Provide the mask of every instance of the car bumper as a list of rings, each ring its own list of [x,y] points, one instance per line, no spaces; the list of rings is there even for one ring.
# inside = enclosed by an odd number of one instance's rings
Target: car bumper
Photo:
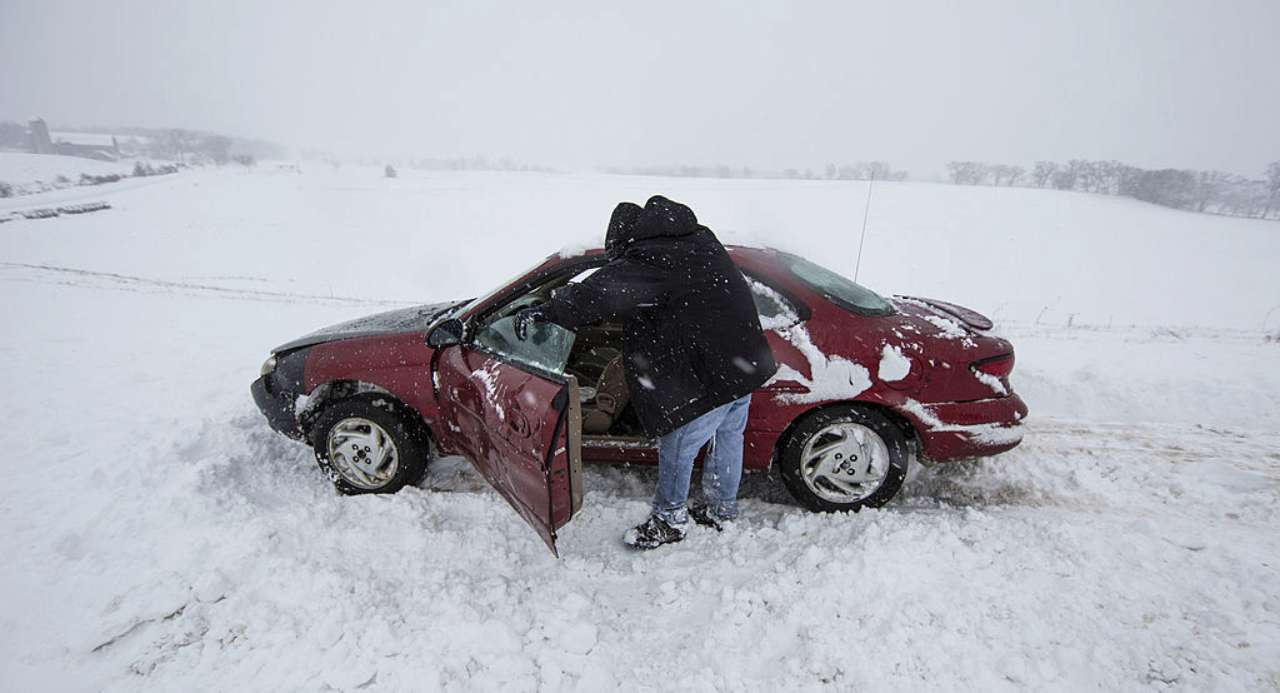
[[[250,388],[255,403],[266,418],[269,425],[272,429],[294,439],[303,440],[303,433],[298,423],[295,413],[295,396],[278,388],[269,375],[255,379]]]
[[[904,408],[904,413],[911,422],[918,435],[921,456],[926,460],[937,462],[994,455],[1014,448],[1022,441],[1023,423],[1029,409],[1017,394],[1012,394],[1006,397],[975,401],[925,404],[911,401]]]

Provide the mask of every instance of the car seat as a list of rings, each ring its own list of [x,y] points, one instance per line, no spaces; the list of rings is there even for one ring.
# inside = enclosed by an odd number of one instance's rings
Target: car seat
[[[584,388],[583,399],[582,429],[585,434],[602,435],[609,433],[610,429],[625,408],[629,401],[630,393],[626,383],[624,362],[621,351],[610,349],[614,354],[603,368],[594,388],[594,393],[588,388]]]

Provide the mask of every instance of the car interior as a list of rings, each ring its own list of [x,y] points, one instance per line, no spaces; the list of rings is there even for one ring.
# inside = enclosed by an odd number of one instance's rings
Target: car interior
[[[483,317],[477,330],[477,339],[490,347],[553,371],[575,376],[579,385],[584,443],[601,443],[607,441],[610,446],[652,446],[654,442],[645,435],[632,406],[623,359],[623,325],[619,322],[608,322],[579,328],[572,333],[557,326],[538,324],[539,334],[531,334],[530,339],[518,344],[511,332],[515,314],[524,309],[537,306],[548,300],[554,290],[568,284],[582,281],[597,269],[593,267],[569,276],[562,275],[550,279]],[[775,325],[779,315],[791,315],[794,322],[794,311],[778,294],[756,280],[747,277],[763,323]]]
[[[575,376],[578,380],[584,439],[605,438],[618,443],[651,444],[644,434],[630,402],[630,392],[626,382],[622,348],[623,332],[621,322],[608,322],[600,324],[578,328],[566,359],[550,357],[542,362],[563,363],[563,373]],[[572,282],[580,282],[593,272],[593,268],[568,277],[556,277],[536,287],[487,316],[482,322],[481,331],[487,327],[497,329],[521,310],[539,305],[549,298],[553,290]],[[548,344],[547,348],[554,349],[560,345]]]

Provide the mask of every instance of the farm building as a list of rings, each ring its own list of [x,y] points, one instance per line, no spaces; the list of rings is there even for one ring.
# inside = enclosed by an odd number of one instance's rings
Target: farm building
[[[107,161],[117,161],[121,155],[119,144],[114,135],[97,133],[73,132],[50,132],[43,119],[34,119],[29,124],[31,147],[30,152],[38,154],[55,154],[81,157]]]

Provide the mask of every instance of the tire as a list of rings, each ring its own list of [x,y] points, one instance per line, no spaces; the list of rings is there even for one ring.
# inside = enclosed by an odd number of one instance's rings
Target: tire
[[[385,395],[366,394],[340,400],[325,407],[316,418],[312,430],[312,444],[318,465],[341,493],[348,495],[375,493],[385,494],[397,492],[407,484],[417,483],[425,472],[430,452],[429,440],[424,426],[410,418],[414,414],[402,404]]]
[[[778,467],[785,485],[796,500],[809,509],[821,512],[859,511],[862,507],[880,507],[892,499],[901,489],[910,459],[907,435],[885,415],[873,409],[848,405],[838,405],[815,411],[803,417],[785,440],[779,454]]]

